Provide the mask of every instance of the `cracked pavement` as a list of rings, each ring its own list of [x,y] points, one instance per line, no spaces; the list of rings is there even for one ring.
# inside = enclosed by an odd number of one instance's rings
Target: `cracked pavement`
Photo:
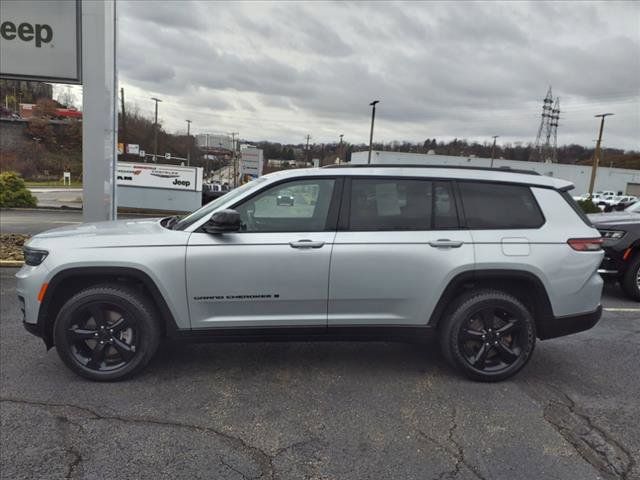
[[[357,479],[483,480],[494,479],[640,479],[640,415],[637,353],[640,349],[640,311],[608,311],[593,330],[569,337],[538,343],[532,361],[515,379],[495,385],[469,382],[447,367],[433,345],[425,346],[387,343],[345,343],[165,344],[144,373],[128,381],[110,384],[86,382],[66,369],[53,350],[46,352],[41,341],[23,330],[15,294],[14,269],[1,269],[0,274],[0,479],[97,479],[125,478],[156,479]],[[610,286],[605,297],[605,307],[637,308]]]

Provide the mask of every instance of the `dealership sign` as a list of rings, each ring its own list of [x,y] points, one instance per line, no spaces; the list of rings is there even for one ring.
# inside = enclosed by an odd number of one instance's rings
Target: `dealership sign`
[[[50,0],[44,1],[23,0],[19,1],[3,1],[0,10],[0,77],[61,83],[81,83],[81,15],[80,0]]]
[[[196,167],[182,167],[171,165],[140,163],[117,162],[117,186],[124,186],[194,191],[202,191],[202,180],[203,172],[202,168]]]
[[[263,150],[252,147],[244,147],[241,149],[240,170],[240,177],[249,176],[254,178],[262,175],[263,167]]]

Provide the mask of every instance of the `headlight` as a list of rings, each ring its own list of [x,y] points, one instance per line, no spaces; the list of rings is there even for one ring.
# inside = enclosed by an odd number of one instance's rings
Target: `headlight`
[[[623,231],[607,230],[603,230],[600,232],[603,238],[608,239],[620,239],[627,233]]]
[[[33,249],[28,247],[24,247],[23,251],[24,255],[25,263],[31,266],[37,266],[41,264],[45,259],[49,253],[48,251]]]

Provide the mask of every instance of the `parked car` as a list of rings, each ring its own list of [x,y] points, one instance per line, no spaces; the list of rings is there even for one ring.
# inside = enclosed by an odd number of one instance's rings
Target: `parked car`
[[[141,371],[154,355],[162,337],[214,341],[338,339],[423,341],[435,336],[447,361],[473,380],[498,381],[513,376],[529,362],[537,339],[558,337],[591,328],[600,319],[603,279],[595,272],[603,259],[602,238],[569,195],[572,183],[526,171],[454,167],[365,166],[276,171],[237,188],[182,219],[176,217],[93,223],[55,229],[32,237],[25,247],[25,264],[17,274],[17,291],[27,330],[43,338],[47,349],[55,346],[62,361],[77,374],[98,381],[120,380]],[[274,200],[285,191],[290,197],[307,198],[295,210]]]
[[[605,251],[605,256],[598,272],[604,276],[618,281],[627,295],[631,298],[640,301],[640,202],[636,202],[623,212],[589,215],[590,220],[600,232],[604,240],[603,247]]]
[[[635,196],[625,196],[619,195],[614,197],[611,201],[607,202],[604,209],[605,212],[616,211],[620,211],[624,210],[638,200]]]
[[[229,190],[229,184],[209,183],[203,183],[202,198],[202,206],[226,194]]]
[[[293,206],[294,204],[294,198],[291,194],[290,192],[286,191],[276,196],[276,202],[278,206]]]

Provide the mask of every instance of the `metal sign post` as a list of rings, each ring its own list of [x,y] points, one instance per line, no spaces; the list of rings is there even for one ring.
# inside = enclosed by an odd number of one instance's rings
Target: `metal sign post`
[[[116,187],[115,175],[116,169],[117,101],[116,38],[116,5],[114,0],[104,0],[100,2],[82,1],[82,22],[83,108],[83,221],[115,220],[117,216]]]
[[[117,210],[115,177],[117,120],[116,19],[116,0],[93,1],[89,0],[3,1],[1,9],[0,48],[0,77],[38,81],[68,83],[83,83],[83,220],[94,221],[115,219]]]

